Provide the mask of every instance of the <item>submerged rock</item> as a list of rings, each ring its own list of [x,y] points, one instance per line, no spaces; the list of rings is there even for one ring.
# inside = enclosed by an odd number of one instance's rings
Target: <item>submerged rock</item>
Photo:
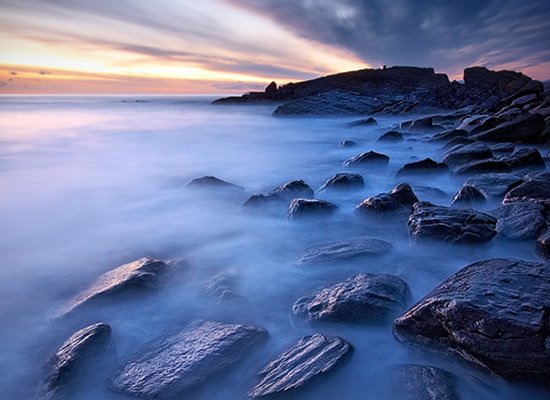
[[[546,228],[546,222],[544,216],[544,207],[537,203],[528,201],[526,202],[517,202],[506,204],[490,213],[498,219],[496,228],[499,235],[511,239],[536,239],[541,231]]]
[[[435,367],[418,365],[396,365],[389,367],[390,377],[386,382],[388,391],[391,395],[387,398],[405,400],[460,400],[455,388],[455,379],[454,375]]]
[[[345,166],[371,165],[387,165],[389,162],[389,158],[387,155],[379,153],[373,151],[369,151],[360,154],[343,162]]]
[[[470,264],[444,281],[403,315],[395,321],[394,331],[398,339],[431,348],[435,347],[453,352],[469,362],[484,367],[505,378],[517,379],[522,378],[548,380],[550,376],[550,350],[548,343],[550,316],[548,312],[548,300],[550,296],[550,267],[546,264],[510,259],[489,259]]]
[[[408,163],[401,167],[397,173],[397,176],[420,173],[433,173],[448,172],[448,166],[443,163],[439,163],[429,158],[419,161]]]
[[[62,345],[50,359],[46,366],[46,375],[41,390],[40,398],[53,398],[62,387],[73,380],[81,371],[86,363],[99,356],[106,351],[112,346],[111,337],[111,327],[105,323],[97,323],[86,327],[72,334]]]
[[[354,147],[358,145],[357,144],[355,141],[349,140],[344,140],[339,143],[338,147],[346,148],[350,147]]]
[[[476,187],[469,185],[463,185],[454,197],[451,203],[451,206],[469,206],[478,203],[482,203],[486,202],[486,198]]]
[[[360,174],[352,173],[337,173],[327,180],[319,190],[322,191],[329,189],[338,190],[347,189],[360,188],[364,186],[364,182],[363,178]]]
[[[485,197],[493,199],[500,199],[509,191],[523,182],[523,180],[520,175],[513,173],[488,173],[486,174],[481,174],[467,179],[464,183],[464,185],[469,185],[479,190]]]
[[[452,243],[474,243],[490,241],[496,234],[496,226],[497,220],[493,216],[470,209],[460,209],[437,206],[427,202],[419,202],[414,205],[413,213],[410,217],[408,223],[409,231],[412,238],[417,240],[422,239],[432,239]]]
[[[403,310],[405,306],[408,292],[408,285],[401,279],[392,275],[370,274],[357,274],[344,281],[323,289],[310,296],[303,297],[296,301],[292,307],[293,314],[306,317],[310,320],[330,320],[356,322],[378,322]]]
[[[380,215],[386,213],[397,213],[402,212],[407,214],[407,215],[411,213],[413,205],[418,199],[411,187],[407,184],[400,184],[387,193],[381,193],[363,200],[356,208],[357,211],[362,213],[371,215],[375,214]]]
[[[266,330],[262,328],[248,325],[226,324],[209,321],[198,321],[191,324],[179,333],[153,345],[150,349],[144,351],[121,367],[112,377],[110,387],[116,391],[132,396],[151,398],[171,398],[196,388],[204,382],[222,372],[227,370],[242,360],[258,345],[266,340],[268,335]]]
[[[338,337],[329,338],[318,333],[310,336],[306,336],[301,339],[289,349],[267,364],[258,374],[259,383],[250,390],[249,396],[255,398],[286,394],[310,384],[313,380],[332,370],[343,362],[352,352],[352,345]]]
[[[201,284],[202,291],[209,296],[216,302],[220,302],[226,299],[237,298],[240,296],[235,292],[235,288],[237,279],[237,274],[232,271],[226,271],[215,275]]]
[[[160,260],[148,258],[142,258],[130,263],[125,264],[102,275],[88,288],[70,300],[59,313],[57,317],[62,317],[87,304],[91,303],[95,300],[120,293],[132,288],[143,287],[149,288],[157,285],[160,276],[170,266],[167,262]]]
[[[361,119],[353,121],[348,125],[352,127],[361,126],[373,126],[378,124],[375,118],[371,117],[369,117],[367,118]]]
[[[356,258],[380,255],[384,254],[390,251],[392,247],[391,243],[378,239],[363,239],[353,241],[333,243],[321,246],[314,247],[307,250],[303,253],[297,264],[329,263],[338,261],[342,261]]]
[[[403,141],[403,135],[401,132],[395,131],[389,131],[380,136],[377,141],[383,141],[390,142]]]
[[[238,189],[245,189],[242,187],[225,181],[213,176],[203,176],[205,177],[196,178],[187,183],[185,187],[208,188],[217,188]]]
[[[294,180],[285,183],[275,188],[265,195],[263,194],[253,194],[242,206],[248,207],[259,206],[281,202],[287,202],[293,199],[302,197],[311,198],[314,196],[314,191],[309,185],[302,180]]]
[[[289,219],[297,219],[309,217],[320,216],[325,216],[330,215],[334,213],[338,210],[338,207],[332,203],[324,200],[310,199],[306,199],[301,198],[292,200],[289,207],[288,214]]]

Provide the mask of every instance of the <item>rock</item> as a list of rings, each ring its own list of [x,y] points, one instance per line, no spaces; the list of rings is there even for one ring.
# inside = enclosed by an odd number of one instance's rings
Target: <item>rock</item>
[[[58,315],[58,317],[62,317],[85,305],[89,304],[99,299],[114,295],[120,294],[133,288],[139,288],[143,287],[148,288],[155,287],[159,280],[160,275],[168,269],[170,265],[164,261],[148,258],[142,258],[130,263],[125,264],[102,275],[88,288],[74,297],[66,304]]]
[[[406,213],[407,215],[411,213],[413,206],[418,200],[418,199],[412,189],[408,184],[400,184],[387,193],[381,193],[375,196],[370,197],[364,200],[356,208],[356,210],[364,214],[373,215],[380,215],[386,213]]]
[[[305,251],[297,262],[298,265],[311,264],[330,263],[364,257],[368,257],[382,255],[390,251],[392,247],[391,243],[378,239],[364,239],[345,242],[341,242],[328,244],[311,248]]]
[[[205,294],[212,298],[215,302],[220,302],[227,299],[236,298],[240,297],[235,291],[235,287],[237,279],[237,274],[232,271],[226,271],[215,275],[203,283],[201,284],[201,288]]]
[[[187,183],[185,187],[206,188],[215,188],[236,189],[244,189],[243,187],[224,181],[216,177],[212,176],[203,176],[205,177],[196,178]]]
[[[452,139],[465,137],[468,136],[468,131],[467,131],[463,129],[454,129],[450,130],[447,130],[436,134],[432,136],[432,138],[428,141],[432,142],[447,141]]]
[[[259,383],[250,390],[249,396],[255,398],[286,394],[310,384],[313,380],[332,370],[343,362],[351,354],[353,349],[351,345],[343,339],[336,337],[331,338],[318,334],[303,337],[289,349],[267,364],[258,374]]]
[[[550,230],[543,233],[539,236],[537,240],[535,249],[537,254],[543,259],[548,261],[549,259],[550,261]]]
[[[322,216],[330,215],[337,211],[338,207],[332,203],[323,200],[311,199],[295,199],[291,201],[288,212],[288,217],[291,219],[298,219],[307,217]]]
[[[483,141],[496,142],[536,142],[539,135],[543,132],[545,125],[544,118],[538,114],[530,114],[508,122],[503,123],[489,130],[474,135],[475,139]]]
[[[431,348],[439,348],[453,352],[467,361],[487,369],[505,378],[514,379],[539,379],[548,381],[550,377],[550,349],[548,345],[548,328],[549,324],[548,301],[550,297],[550,267],[546,264],[510,259],[488,259],[468,265],[447,279],[395,321],[394,332],[398,339]]]
[[[454,170],[454,174],[459,175],[488,174],[486,173],[507,173],[513,170],[508,162],[496,159],[488,159],[484,160],[474,161],[470,163],[464,165]]]
[[[309,296],[303,297],[296,301],[292,307],[293,314],[305,317],[310,320],[325,320],[359,322],[378,322],[403,310],[406,304],[408,292],[408,286],[403,280],[395,276],[383,274],[357,274],[344,281],[323,289]]]
[[[457,137],[455,138],[450,140],[443,146],[441,150],[446,151],[448,151],[454,148],[459,145],[465,145],[480,142],[476,140],[468,137]]]
[[[397,176],[420,173],[433,173],[448,172],[448,166],[443,163],[439,163],[429,158],[419,161],[408,163],[401,167],[397,173]]]
[[[277,196],[266,195],[257,193],[249,197],[242,205],[244,207],[258,207],[276,203],[282,200]]]
[[[426,197],[445,198],[449,195],[444,191],[438,188],[428,186],[418,185],[414,185],[413,188],[414,192],[419,194],[422,198]]]
[[[352,121],[349,125],[350,127],[363,126],[372,126],[377,125],[377,120],[372,117],[368,117],[368,118]]]
[[[464,183],[464,185],[468,185],[477,189],[486,197],[492,199],[501,199],[508,191],[522,183],[523,181],[520,175],[513,173],[489,173],[487,174],[481,174],[467,179]]]
[[[482,203],[486,202],[486,198],[478,189],[473,186],[467,185],[463,185],[459,191],[455,195],[451,203],[451,207],[456,206],[470,206],[477,203]]]
[[[409,121],[402,122],[400,125],[400,129],[405,129],[411,131],[431,131],[435,130],[439,131],[444,129],[437,125],[433,125],[433,117],[426,117],[420,119]]]
[[[364,182],[363,178],[360,174],[352,173],[337,173],[327,180],[319,190],[322,191],[329,189],[334,189],[338,190],[347,189],[360,188],[364,186]]]
[[[486,144],[478,142],[473,143],[461,146],[457,146],[449,150],[443,157],[442,162],[452,167],[472,162],[473,161],[489,159],[493,157],[493,153]]]
[[[49,360],[45,368],[47,372],[41,390],[41,398],[53,398],[62,387],[73,380],[79,374],[86,364],[112,347],[111,336],[111,327],[105,323],[97,323],[86,327],[74,333],[69,337]]]
[[[276,82],[272,81],[265,89],[266,96],[267,95],[274,95],[277,91],[277,86]]]
[[[513,143],[503,142],[505,143],[500,143],[494,144],[489,147],[491,151],[495,154],[509,154],[513,153],[515,149],[515,145]]]
[[[387,155],[379,153],[373,151],[369,151],[360,154],[343,162],[345,166],[349,166],[372,165],[387,165],[389,162],[389,158]]]
[[[338,147],[346,148],[350,147],[354,147],[357,146],[357,143],[351,140],[344,140],[339,143]]]
[[[410,234],[412,238],[416,240],[431,239],[442,241],[449,243],[477,243],[490,241],[496,234],[496,226],[497,220],[493,216],[470,209],[460,209],[438,206],[425,202],[419,202],[414,205],[413,212],[409,219],[408,224]]]
[[[387,382],[389,393],[388,399],[413,400],[460,400],[455,388],[455,375],[435,367],[416,365],[396,365],[388,367],[391,374]],[[387,375],[384,379],[388,379]]]
[[[532,201],[539,202],[543,204],[550,204],[550,181],[546,180],[530,180],[519,185],[510,190],[504,197],[503,204],[525,201]]]
[[[502,157],[501,160],[506,162],[513,168],[545,168],[545,163],[540,153],[537,149],[533,148],[523,148],[515,151],[510,155]]]
[[[534,93],[530,93],[532,94],[527,94],[523,96],[517,98],[512,101],[510,105],[514,107],[522,107],[537,100],[538,99],[538,95]]]
[[[257,194],[252,195],[243,205],[247,207],[252,206],[260,206],[280,202],[287,202],[293,199],[302,197],[311,198],[314,196],[314,190],[302,180],[293,180],[281,185],[270,191],[267,195]]]
[[[506,204],[491,212],[492,215],[498,219],[496,228],[499,235],[511,239],[536,239],[541,231],[546,228],[546,222],[544,216],[544,207],[537,203],[528,201],[526,202],[517,202]]]
[[[157,343],[139,354],[133,359],[124,364],[112,377],[110,387],[116,391],[133,396],[151,398],[172,398],[196,388],[203,384],[206,380],[226,371],[243,359],[256,347],[267,339],[267,331],[262,328],[248,325],[226,324],[209,321],[196,321],[177,334]]]
[[[395,131],[389,131],[380,136],[377,141],[390,141],[388,142],[395,141],[403,141],[403,135],[401,132]]]

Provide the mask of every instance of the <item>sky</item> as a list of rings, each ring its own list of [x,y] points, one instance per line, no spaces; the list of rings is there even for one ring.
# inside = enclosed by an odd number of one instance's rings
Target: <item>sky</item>
[[[0,0],[0,94],[34,93],[49,94],[92,93],[225,94],[261,90],[272,80],[282,83],[307,79],[343,71],[397,65],[429,66],[460,80],[464,67],[482,65],[494,69],[518,70],[536,79],[550,80],[550,0],[184,0]]]

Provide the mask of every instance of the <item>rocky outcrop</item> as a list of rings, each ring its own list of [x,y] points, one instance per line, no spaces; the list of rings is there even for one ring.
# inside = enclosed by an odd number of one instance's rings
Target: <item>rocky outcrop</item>
[[[550,267],[544,264],[512,259],[491,259],[477,262],[467,266],[447,279],[395,321],[394,332],[399,340],[431,348],[436,348],[453,352],[468,362],[484,367],[503,377],[513,379],[539,379],[547,381],[550,377],[550,350],[548,343],[550,318],[548,300],[550,296]]]
[[[443,163],[439,163],[435,161],[430,158],[427,158],[422,160],[408,163],[401,167],[398,171],[396,176],[401,176],[405,175],[423,173],[435,173],[448,172],[448,166]]]
[[[387,155],[379,153],[373,151],[369,151],[357,155],[343,162],[345,166],[361,166],[366,165],[383,166],[389,164],[389,158]]]
[[[407,184],[400,184],[387,193],[382,193],[368,198],[364,200],[356,207],[356,211],[368,215],[399,214],[404,214],[408,215],[411,213],[414,203],[419,201],[411,187]]]
[[[246,325],[226,324],[209,321],[197,321],[187,327],[179,333],[153,345],[139,354],[133,359],[125,363],[113,376],[110,383],[111,389],[129,395],[148,398],[171,398],[196,388],[207,380],[227,370],[242,360],[261,343],[267,339],[267,331],[259,327]]]
[[[259,372],[258,377],[259,382],[249,392],[249,397],[256,398],[272,397],[278,395],[290,394],[297,389],[302,388],[343,363],[352,353],[352,346],[343,339],[336,337],[328,337],[317,333],[313,335],[303,337],[299,341],[268,364]]]
[[[330,190],[341,190],[362,188],[364,186],[364,182],[363,178],[360,174],[352,173],[337,173],[327,180],[319,190],[321,191]]]
[[[459,396],[455,388],[455,375],[435,367],[418,365],[396,365],[388,367],[390,375],[386,382],[387,386],[386,388],[388,396],[386,398],[390,399],[411,400],[459,400]]]
[[[301,256],[297,263],[298,265],[311,264],[330,263],[365,257],[370,257],[384,254],[390,251],[392,247],[391,243],[378,239],[364,239],[352,241],[333,243],[315,247],[306,250]]]
[[[544,216],[544,207],[538,203],[527,201],[525,202],[517,202],[505,204],[490,213],[498,219],[497,226],[497,231],[499,235],[510,239],[516,239],[520,240],[531,239],[536,239],[539,235],[546,227],[546,222]]]
[[[418,240],[431,239],[451,243],[477,243],[490,241],[496,234],[496,218],[488,214],[479,212],[472,209],[461,209],[436,206],[427,202],[419,202],[414,205],[413,214],[409,217],[408,225],[411,238]]]
[[[309,296],[303,297],[296,301],[292,307],[293,314],[305,317],[310,320],[325,320],[355,322],[378,322],[403,310],[406,304],[408,287],[404,281],[396,276],[383,274],[357,274],[344,281],[323,289]]]
[[[119,294],[133,288],[148,288],[155,287],[159,280],[160,275],[168,269],[171,265],[164,261],[148,258],[142,258],[131,263],[125,264],[102,275],[88,288],[71,299],[62,309],[57,316],[62,317],[85,305],[92,303],[99,299]]]

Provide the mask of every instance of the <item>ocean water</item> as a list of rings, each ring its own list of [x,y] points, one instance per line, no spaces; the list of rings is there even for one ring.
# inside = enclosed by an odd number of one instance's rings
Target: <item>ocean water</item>
[[[2,226],[0,281],[0,398],[31,399],[39,386],[45,361],[73,331],[100,320],[111,324],[117,359],[123,363],[148,342],[178,331],[196,318],[261,325],[269,331],[268,343],[222,377],[207,382],[191,399],[241,399],[255,383],[255,376],[264,364],[303,336],[316,332],[340,336],[354,344],[353,358],[334,373],[300,392],[299,399],[383,399],[389,365],[408,363],[438,366],[457,375],[457,389],[463,399],[543,399],[545,394],[534,388],[505,382],[447,356],[408,348],[393,337],[391,320],[380,324],[310,323],[290,315],[291,306],[299,297],[360,272],[393,273],[409,283],[412,305],[445,278],[471,262],[490,257],[536,258],[531,243],[506,243],[499,240],[469,247],[440,244],[413,244],[409,240],[405,221],[368,220],[354,213],[355,206],[364,198],[390,189],[402,182],[442,189],[447,195],[438,197],[418,191],[419,198],[447,206],[464,179],[450,176],[395,178],[396,170],[409,159],[440,156],[439,146],[421,141],[428,134],[421,132],[400,143],[378,143],[375,139],[405,118],[378,118],[378,126],[349,128],[347,124],[354,118],[274,118],[272,106],[213,106],[209,97],[112,96],[78,97],[0,97],[0,219]],[[65,320],[53,319],[57,309],[104,272],[143,256],[188,261],[189,265],[164,277],[160,287],[87,309]],[[297,222],[286,219],[286,206],[249,211],[240,206],[251,194],[268,191],[289,180],[304,179],[315,191],[334,173],[349,171],[362,173],[366,187],[356,191],[316,193],[316,197],[336,203],[341,209],[334,217]],[[300,253],[309,246],[368,237],[384,239],[394,246],[386,256],[330,265],[306,267],[295,265]],[[109,390],[107,382],[117,362],[99,362],[82,376],[70,399],[114,399],[126,398]],[[201,284],[216,274],[232,270],[240,298],[215,302],[201,290]],[[343,168],[343,160],[370,149],[390,155],[390,164],[383,168]],[[186,181],[208,174],[244,187],[242,191],[222,192],[185,188]],[[338,143],[347,138],[359,143],[356,148],[338,148]]]

